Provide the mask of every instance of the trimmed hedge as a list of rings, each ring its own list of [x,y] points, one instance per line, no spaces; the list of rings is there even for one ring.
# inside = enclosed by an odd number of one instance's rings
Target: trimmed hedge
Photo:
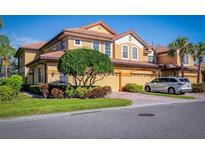
[[[192,92],[196,93],[201,92],[205,92],[205,83],[201,83],[197,84],[198,83],[193,83],[192,86]]]
[[[13,75],[10,77],[1,79],[0,82],[0,86],[6,86],[11,88],[13,92],[13,95],[16,96],[17,96],[21,89],[23,84],[23,78],[19,75]]]
[[[131,92],[142,92],[143,90],[143,86],[142,85],[138,85],[134,83],[129,83],[125,85],[124,90],[124,91]]]
[[[12,88],[11,88],[7,86],[0,86],[0,101],[4,101],[11,100],[13,97],[13,92]]]

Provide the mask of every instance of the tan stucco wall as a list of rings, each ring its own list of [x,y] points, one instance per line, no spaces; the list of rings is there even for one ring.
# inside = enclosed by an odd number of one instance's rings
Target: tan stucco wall
[[[101,25],[97,25],[95,26],[90,28],[87,30],[91,30],[103,33],[110,34],[111,34],[109,31],[102,26]]]
[[[162,54],[158,54],[157,58],[158,64],[176,64],[177,66],[178,62],[178,57],[177,56],[173,57],[168,56],[168,54],[166,53]]]
[[[148,57],[146,56],[144,56],[143,49],[144,48],[139,48],[141,47],[135,45],[135,44],[128,42],[124,42],[126,43],[119,44],[115,44],[114,47],[114,52],[113,54],[115,59],[122,59],[122,51],[123,45],[128,46],[129,56],[128,55],[130,61],[131,59],[132,61],[132,47],[137,47],[138,51],[138,61],[148,61]]]
[[[45,83],[45,79],[46,81],[45,76],[45,65],[43,64],[41,64],[35,67],[34,68],[34,84],[38,84]],[[38,68],[41,68],[41,70],[42,82],[39,82],[38,77]]]

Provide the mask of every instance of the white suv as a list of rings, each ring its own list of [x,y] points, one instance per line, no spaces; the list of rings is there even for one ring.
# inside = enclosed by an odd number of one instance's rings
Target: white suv
[[[190,82],[187,78],[179,77],[161,77],[153,80],[152,81],[145,84],[145,91],[148,92],[152,91],[155,92],[163,92],[173,94],[184,94],[186,92],[190,92],[192,91],[192,87]]]

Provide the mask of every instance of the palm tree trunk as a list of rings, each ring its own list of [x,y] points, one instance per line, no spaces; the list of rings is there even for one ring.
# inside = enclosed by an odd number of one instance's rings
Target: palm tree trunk
[[[183,56],[180,56],[180,60],[181,68],[181,76],[184,77],[184,67],[183,60]]]
[[[8,75],[8,66],[6,64],[5,69],[5,76],[7,79]]]
[[[199,59],[198,67],[197,78],[197,83],[201,82],[200,81],[201,69],[201,59]]]

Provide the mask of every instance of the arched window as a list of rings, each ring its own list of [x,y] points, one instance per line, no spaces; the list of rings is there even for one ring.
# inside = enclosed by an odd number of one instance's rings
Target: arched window
[[[128,46],[122,46],[122,58],[124,59],[128,59],[129,58],[128,55]]]
[[[134,60],[138,60],[138,51],[137,47],[132,47],[132,59]]]

